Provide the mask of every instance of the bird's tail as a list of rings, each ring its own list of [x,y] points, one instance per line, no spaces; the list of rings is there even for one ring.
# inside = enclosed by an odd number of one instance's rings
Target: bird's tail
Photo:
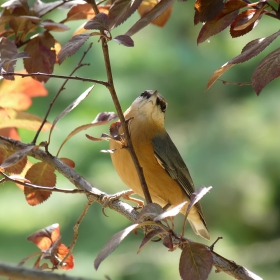
[[[188,218],[188,220],[194,232],[198,235],[199,235],[204,238],[208,240],[210,239],[210,235],[206,226],[201,219],[192,219]]]

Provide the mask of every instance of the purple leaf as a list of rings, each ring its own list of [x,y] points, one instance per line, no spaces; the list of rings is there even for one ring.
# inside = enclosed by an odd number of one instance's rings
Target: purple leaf
[[[109,17],[104,13],[99,13],[92,19],[85,24],[84,29],[96,29],[101,31],[105,31],[105,30],[109,31],[109,27],[110,23]]]
[[[118,245],[124,240],[124,238],[138,226],[138,224],[134,224],[121,231],[112,236],[101,250],[97,256],[94,262],[94,266],[96,270],[97,270],[102,261],[111,253],[115,250]]]
[[[114,38],[112,39],[115,41],[120,44],[128,47],[133,47],[134,45],[134,41],[131,39],[132,38],[126,35],[119,35]]]
[[[110,9],[109,13],[109,17],[111,20],[110,29],[112,29],[123,23],[125,21],[135,12],[143,1],[144,0],[129,0],[131,1],[123,0],[118,0],[113,3],[113,4]]]
[[[58,60],[60,65],[66,58],[71,56],[78,51],[81,46],[86,42],[91,35],[89,34],[79,34],[75,36],[74,36],[65,44],[61,50],[58,55]]]
[[[146,14],[133,25],[125,34],[126,35],[131,36],[139,31],[146,26],[155,19],[160,16],[163,12],[167,10],[167,8],[173,4],[174,0],[162,0],[150,11]]]
[[[280,65],[279,60],[280,52],[280,48],[279,48],[274,51],[265,57],[260,63],[255,70],[252,76],[252,85],[257,95],[259,95],[262,89],[270,82],[276,78],[280,76]]]
[[[194,279],[207,280],[208,276],[211,271],[213,263],[212,254],[211,252],[205,245],[193,242],[188,242],[190,243],[186,243],[184,248],[182,251],[179,264],[179,269],[180,275],[183,280]]]

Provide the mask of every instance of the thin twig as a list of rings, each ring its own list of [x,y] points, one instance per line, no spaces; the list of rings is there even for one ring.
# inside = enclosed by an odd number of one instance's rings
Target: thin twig
[[[101,38],[103,54],[104,58],[105,66],[108,80],[107,87],[110,92],[112,99],[121,122],[125,137],[127,147],[132,159],[139,177],[140,182],[142,187],[143,193],[145,197],[146,203],[151,203],[152,201],[148,188],[146,181],[144,176],[142,167],[141,167],[135,152],[130,136],[127,123],[126,123],[120,103],[117,94],[115,90],[114,84],[111,67],[109,52],[108,46],[106,38],[105,39],[103,35]],[[86,1],[91,4],[95,13],[98,14],[99,12],[98,8],[94,0]],[[101,34],[104,34],[104,31],[101,30]]]
[[[63,265],[64,263],[71,254],[76,243],[78,238],[78,231],[79,227],[87,212],[92,203],[93,203],[96,201],[94,200],[89,199],[87,204],[85,206],[82,213],[81,214],[76,223],[73,229],[73,237],[71,245],[69,246],[69,250],[67,254],[64,258],[60,263],[60,265]]]
[[[76,76],[68,76],[62,75],[48,74],[39,72],[33,73],[24,74],[24,73],[11,72],[7,72],[5,73],[1,73],[2,76],[7,76],[11,75],[16,76],[21,76],[22,78],[27,77],[40,76],[52,78],[57,78],[64,79],[75,80],[79,81],[95,83],[100,84],[104,86],[108,87],[108,82],[87,78]]]

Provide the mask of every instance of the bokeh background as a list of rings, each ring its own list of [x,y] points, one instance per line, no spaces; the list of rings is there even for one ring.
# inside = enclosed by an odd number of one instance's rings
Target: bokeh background
[[[150,25],[132,37],[136,46],[130,49],[110,41],[109,46],[115,85],[122,106],[125,110],[144,89],[156,89],[165,97],[169,104],[166,116],[166,127],[188,166],[196,186],[213,186],[212,191],[201,200],[212,240],[208,242],[194,235],[191,229],[187,226],[187,237],[209,245],[220,235],[224,238],[214,247],[217,253],[246,267],[265,279],[278,279],[280,272],[280,140],[279,80],[275,80],[257,97],[250,86],[223,85],[219,80],[206,92],[207,81],[216,69],[241,52],[243,46],[252,39],[268,36],[279,29],[273,20],[265,17],[252,32],[240,38],[232,39],[227,30],[198,46],[196,41],[201,25],[193,26],[193,1],[175,3],[170,20],[163,29]],[[108,218],[102,214],[101,206],[97,204],[91,207],[80,227],[78,241],[74,249],[75,268],[66,274],[104,280],[106,275],[115,280],[160,279],[180,279],[178,268],[180,251],[170,252],[158,243],[151,243],[142,250],[140,254],[136,254],[142,235],[130,235],[101,265],[98,271],[94,270],[93,261],[105,243],[111,236],[129,225],[129,221],[110,210],[106,210]],[[73,234],[72,229],[87,201],[84,196],[54,193],[48,201],[34,208],[27,204],[21,191],[12,184],[6,183],[0,188],[0,261],[16,263],[38,250],[36,246],[26,240],[27,236],[38,230],[54,223],[60,223],[63,244],[70,244]],[[85,138],[85,133],[98,137],[103,132],[108,132],[108,125],[83,132],[71,139],[61,151],[60,156],[68,157],[75,161],[77,171],[95,186],[108,193],[113,193],[126,189],[113,168],[109,155],[99,152],[109,146],[106,142],[94,143]],[[50,151],[55,154],[65,137],[77,126],[91,122],[100,111],[115,111],[108,90],[97,84],[89,97],[63,119],[59,121],[51,139]],[[246,63],[233,67],[221,78],[229,81],[249,82],[254,68],[269,52],[277,48],[279,40],[272,43],[262,54]],[[93,38],[93,48],[84,61],[92,64],[78,71],[76,75],[98,79],[106,80],[100,44]],[[82,82],[69,82],[52,109],[49,121],[53,121],[59,113],[92,84]],[[63,81],[51,78],[46,84],[49,94],[46,98],[35,98],[29,111],[42,117]],[[74,68],[89,43],[88,41],[76,55],[67,59],[62,65],[55,67],[55,73],[66,75]],[[67,24],[72,31],[53,34],[63,46],[69,40],[73,32],[83,21]],[[114,36],[122,34],[140,17],[136,14],[113,32]],[[74,188],[67,180],[58,175],[57,186],[61,188]],[[22,141],[30,142],[35,133],[21,130]],[[224,274],[216,274],[213,270],[209,279],[233,279]],[[52,12],[52,18],[58,21],[64,18],[65,11]],[[182,218],[176,220],[176,229],[180,230]],[[48,133],[41,135],[40,140],[47,140]]]

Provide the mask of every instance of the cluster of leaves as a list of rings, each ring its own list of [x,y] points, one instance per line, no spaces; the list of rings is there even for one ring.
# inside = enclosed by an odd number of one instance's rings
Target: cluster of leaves
[[[195,4],[195,12],[194,23],[205,22],[199,33],[197,40],[198,45],[210,37],[217,34],[230,26],[230,33],[233,38],[245,35],[254,29],[260,21],[263,15],[269,16],[278,20],[280,19],[280,1],[263,1],[263,0],[252,3],[251,1],[243,0],[230,0],[224,3],[224,0],[197,0]],[[230,68],[236,64],[245,62],[256,56],[261,52],[273,41],[279,36],[279,31],[265,38],[256,39],[246,44],[243,48],[241,54],[226,63],[217,70],[214,73],[209,80],[207,87],[208,90],[218,78]],[[280,75],[278,68],[277,59],[280,53],[280,47],[266,56],[259,64],[254,71],[252,75],[252,85],[257,95],[259,95],[262,89],[270,82]]]
[[[69,249],[65,245],[61,243],[60,227],[59,224],[54,224],[38,231],[27,237],[27,240],[33,242],[41,251],[41,252],[33,254],[27,257],[20,262],[19,265],[23,265],[26,261],[35,256],[39,256],[35,262],[33,267],[37,269],[45,270],[46,269],[50,269],[52,270],[58,267],[59,269],[68,270],[73,269],[74,265],[74,258],[72,254],[70,254]],[[46,259],[50,261],[52,265],[52,268],[46,263],[41,263],[42,259]]]

